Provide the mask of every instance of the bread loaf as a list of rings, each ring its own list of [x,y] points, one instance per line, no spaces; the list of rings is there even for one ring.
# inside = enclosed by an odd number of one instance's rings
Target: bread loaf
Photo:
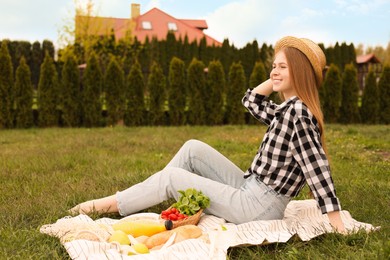
[[[174,243],[177,243],[187,239],[196,238],[200,237],[202,234],[202,230],[198,227],[194,225],[184,225],[186,226],[181,226],[176,228],[172,230],[166,231],[161,232],[150,237],[145,240],[145,245],[150,249],[165,244],[168,240],[173,234],[173,233],[177,233],[175,238]]]

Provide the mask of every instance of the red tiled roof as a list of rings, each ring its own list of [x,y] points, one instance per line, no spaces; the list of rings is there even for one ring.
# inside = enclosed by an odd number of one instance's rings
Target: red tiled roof
[[[356,57],[356,60],[357,64],[368,63],[380,63],[379,59],[372,53],[373,54],[360,55]]]
[[[110,35],[113,29],[117,40],[118,40],[124,37],[129,29],[134,37],[135,35],[140,42],[144,42],[147,36],[151,40],[154,36],[159,40],[164,40],[166,37],[169,30],[168,23],[175,24],[177,30],[171,30],[178,40],[181,36],[182,40],[187,35],[189,42],[197,41],[199,42],[204,36],[206,39],[206,44],[210,46],[221,46],[220,42],[203,33],[203,29],[208,29],[207,22],[203,20],[177,19],[157,8],[153,8],[144,14],[132,19],[111,18],[103,17],[92,17],[80,16],[76,17],[76,36],[83,32],[82,24],[88,27],[88,34],[106,35]],[[151,26],[151,29],[144,29],[142,22],[149,22]]]

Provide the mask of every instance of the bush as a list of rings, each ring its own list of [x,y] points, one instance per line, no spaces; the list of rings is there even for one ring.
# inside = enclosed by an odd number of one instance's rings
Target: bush
[[[379,83],[378,83],[380,95],[380,122],[386,124],[390,124],[390,66],[388,65],[384,67]]]
[[[33,113],[32,109],[33,95],[33,87],[31,81],[31,73],[29,68],[24,57],[22,57],[16,71],[15,92],[14,90],[15,96],[15,124],[17,128],[27,128],[33,126]]]
[[[40,76],[38,87],[38,96],[39,126],[43,127],[52,126],[57,126],[59,121],[57,106],[57,102],[59,98],[58,76],[56,68],[54,64],[53,60],[46,51],[45,57],[40,70],[41,71]]]
[[[225,75],[222,64],[218,61],[211,61],[208,66],[207,83],[207,87],[209,94],[209,98],[205,102],[205,110],[207,111],[206,116],[206,124],[210,125],[217,124],[223,124],[224,103],[225,85],[226,84],[225,79]]]
[[[144,119],[144,113],[145,109],[144,98],[145,87],[143,75],[141,69],[140,63],[136,60],[132,66],[128,75],[126,85],[126,102],[127,102],[125,114],[125,125],[130,126],[139,126],[143,124],[145,120]]]
[[[12,116],[11,111],[13,103],[12,95],[13,87],[13,67],[10,55],[8,49],[8,41],[3,40],[1,45],[0,56],[0,128],[11,128],[13,124],[12,121]]]
[[[112,56],[106,71],[104,80],[105,84],[105,94],[107,117],[107,125],[113,125],[120,124],[124,117],[125,105],[124,77],[124,73],[122,69],[114,56]]]
[[[359,89],[357,79],[357,73],[356,69],[353,64],[349,64],[345,66],[342,81],[342,104],[340,110],[340,122],[348,124],[351,123],[359,123],[360,119],[358,104],[358,95]]]
[[[227,94],[226,101],[226,115],[227,123],[232,124],[244,124],[244,112],[243,107],[241,103],[242,96],[244,95],[246,86],[246,80],[244,70],[241,64],[234,62],[231,66],[229,72],[229,77]]]
[[[371,69],[367,76],[365,83],[365,87],[363,93],[362,100],[362,104],[360,110],[361,119],[363,123],[367,123],[374,124],[378,123],[379,110],[380,102],[379,95],[379,91],[376,82],[376,78],[374,73]]]
[[[321,101],[323,109],[324,115],[325,120],[330,123],[334,123],[338,122],[340,115],[340,108],[342,100],[342,88],[343,84],[338,66],[331,64],[326,74],[324,82],[322,88],[322,93],[323,93]]]
[[[151,72],[148,79],[148,88],[150,97],[149,112],[149,119],[151,125],[160,125],[164,124],[164,107],[166,96],[166,79],[163,73],[161,66],[157,62],[153,62],[151,68]]]
[[[168,78],[169,80],[168,98],[169,110],[169,117],[171,125],[183,125],[185,122],[185,115],[187,92],[187,88],[185,74],[185,66],[184,61],[176,57],[173,57],[170,63]]]

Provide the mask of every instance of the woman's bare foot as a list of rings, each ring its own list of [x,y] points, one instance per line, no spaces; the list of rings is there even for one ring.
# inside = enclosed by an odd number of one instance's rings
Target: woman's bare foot
[[[113,195],[99,199],[87,201],[79,204],[69,210],[68,212],[73,215],[82,214],[88,215],[92,213],[104,214],[105,213],[113,213],[118,212],[118,208],[116,199],[116,195]]]

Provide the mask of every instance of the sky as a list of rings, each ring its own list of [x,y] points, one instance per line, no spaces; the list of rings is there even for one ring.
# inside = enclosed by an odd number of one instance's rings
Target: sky
[[[132,2],[140,4],[142,14],[155,7],[178,19],[205,19],[209,28],[203,32],[219,41],[226,39],[237,47],[242,48],[247,43],[257,40],[260,44],[265,43],[273,45],[280,38],[287,35],[308,38],[318,43],[322,43],[327,47],[332,46],[337,42],[357,45],[363,44],[364,48],[379,46],[386,48],[390,41],[390,0],[88,0],[93,2],[95,15],[107,17],[126,18],[130,17],[130,7]],[[60,43],[59,38],[60,32],[64,32],[64,26],[73,25],[74,12],[76,4],[85,8],[87,0],[0,0],[0,39],[36,41],[51,40],[57,47]]]

